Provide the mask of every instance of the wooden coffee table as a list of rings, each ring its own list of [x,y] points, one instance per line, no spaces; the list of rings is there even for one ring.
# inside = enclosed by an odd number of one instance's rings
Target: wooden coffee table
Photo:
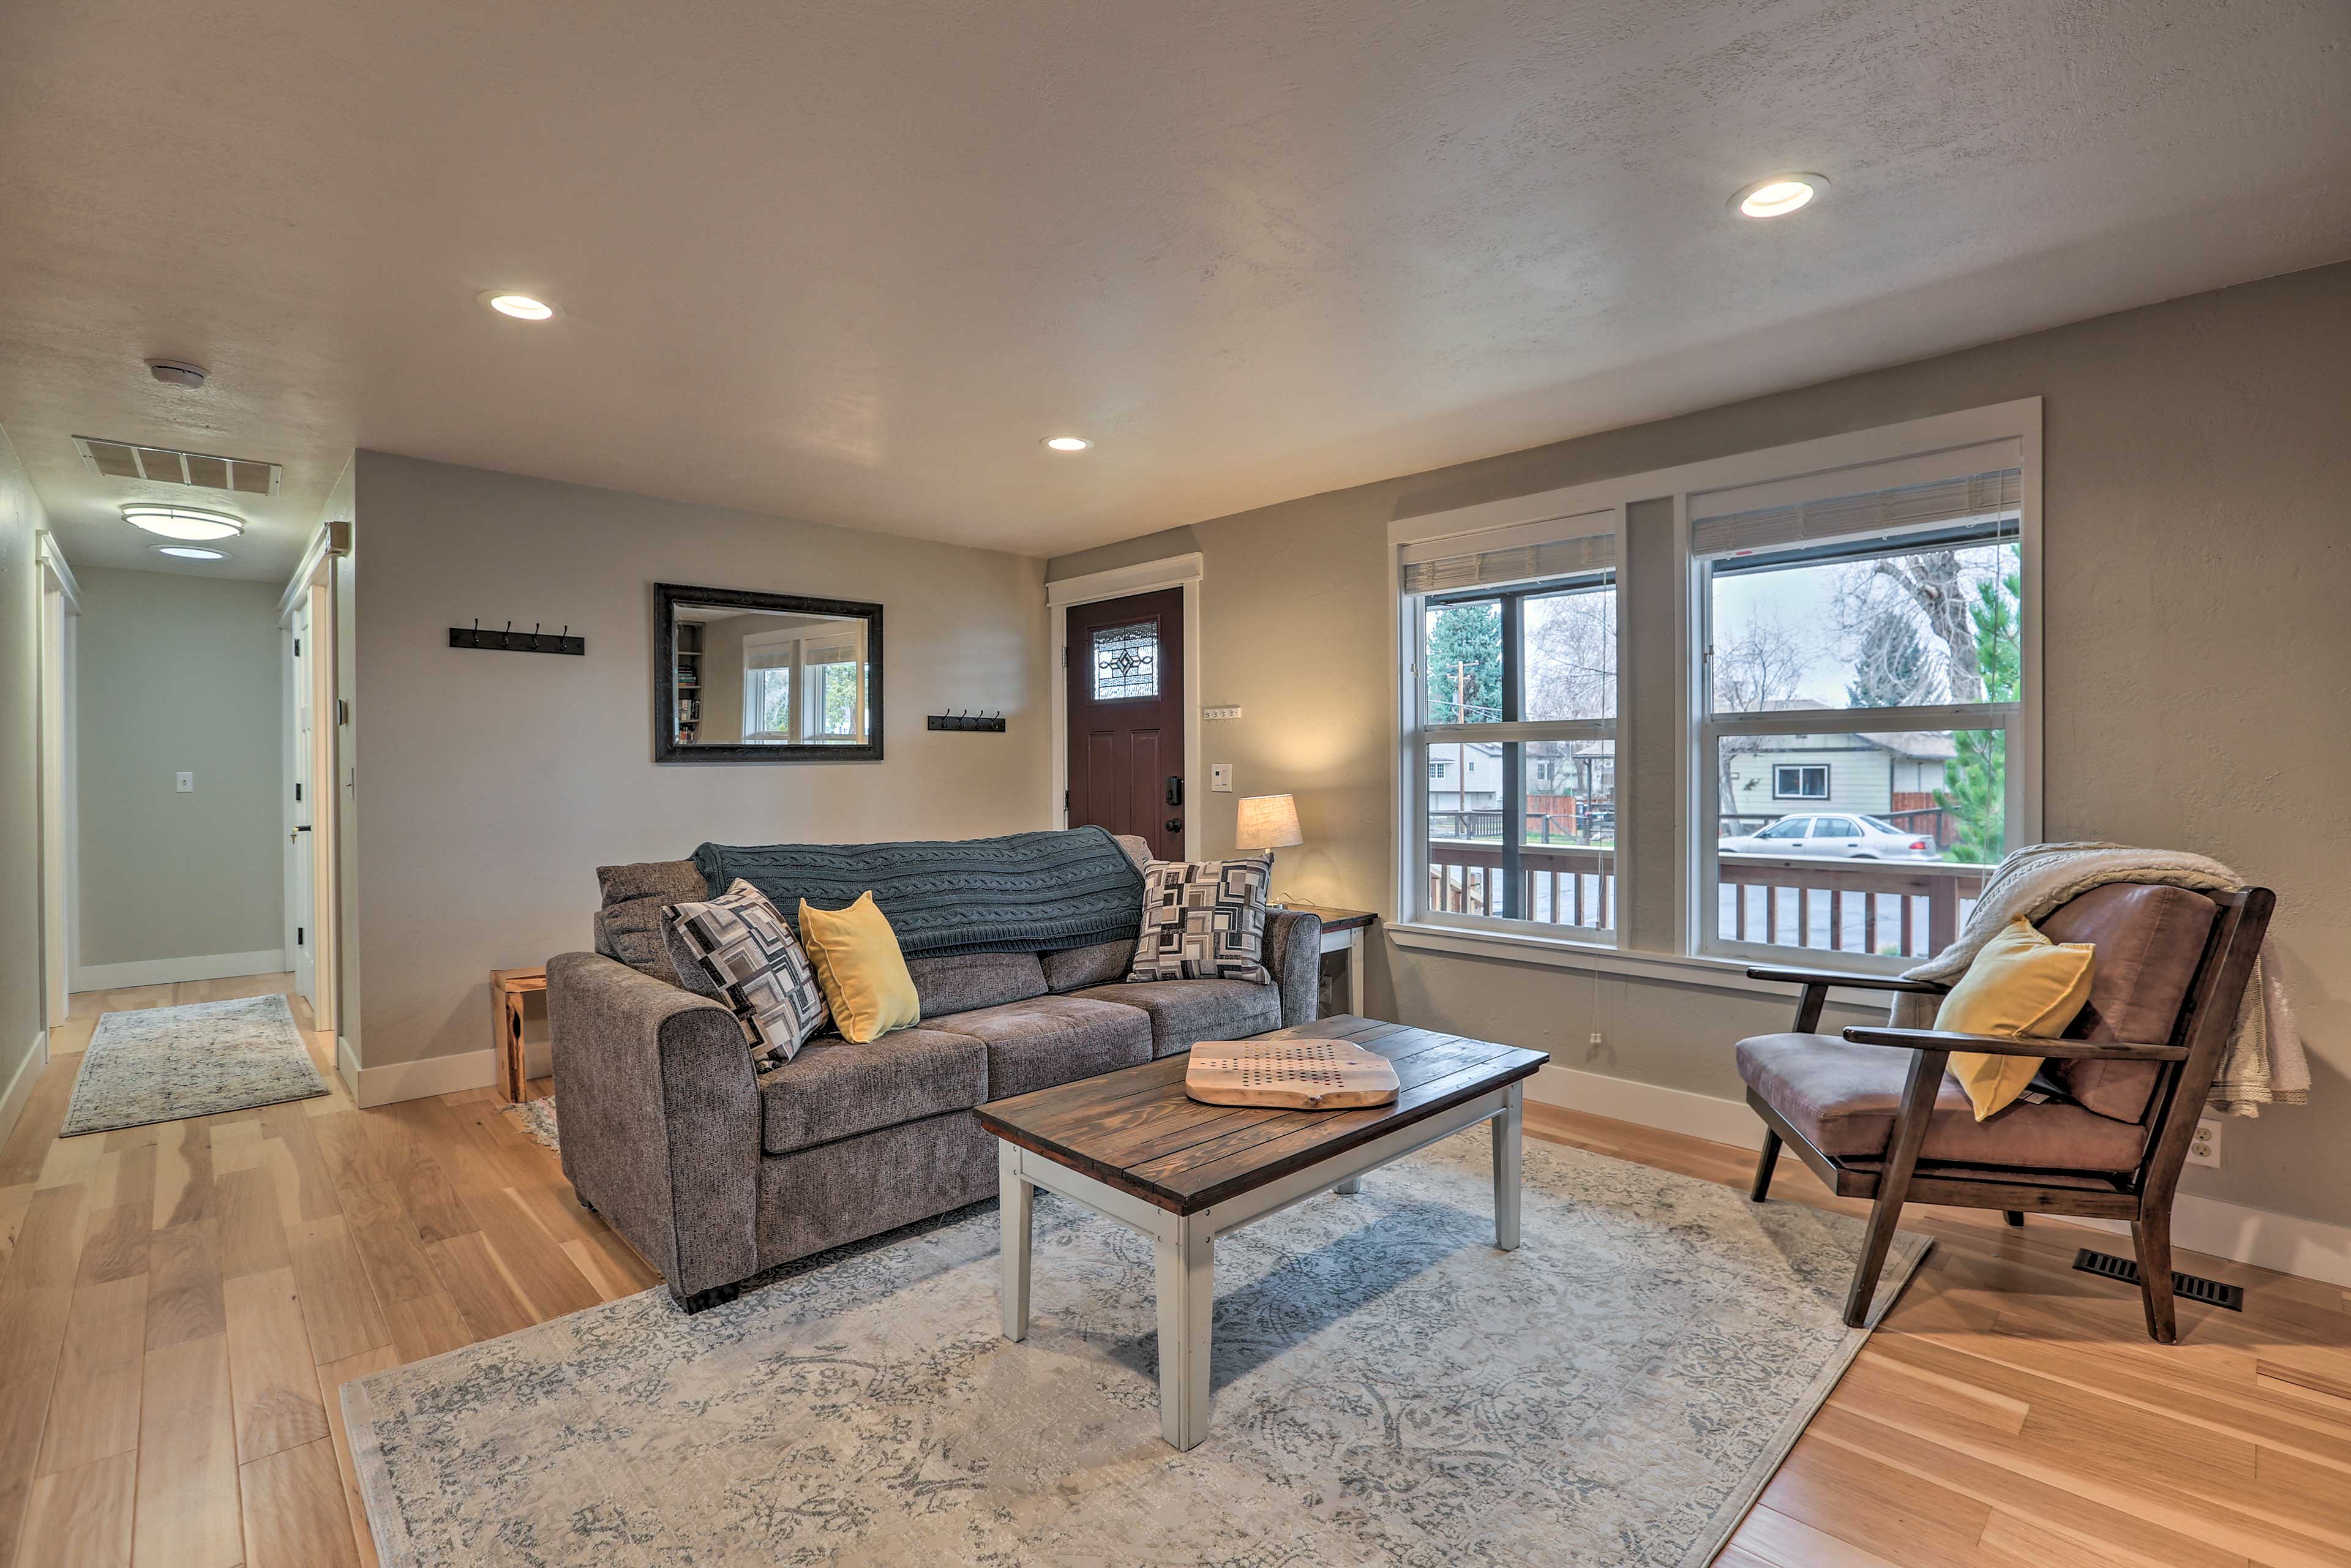
[[[1026,1337],[1034,1190],[1043,1187],[1152,1236],[1156,1245],[1160,1396],[1164,1437],[1179,1450],[1196,1447],[1207,1432],[1214,1239],[1323,1191],[1356,1192],[1363,1174],[1478,1124],[1492,1121],[1496,1247],[1510,1251],[1520,1244],[1522,1082],[1550,1060],[1545,1053],[1350,1016],[1339,1016],[1259,1038],[1344,1038],[1395,1062],[1402,1092],[1388,1106],[1323,1112],[1213,1106],[1191,1101],[1183,1090],[1186,1056],[1179,1055],[982,1105],[976,1114],[998,1141],[1003,1226],[1001,1293],[1003,1332],[1015,1342]]]

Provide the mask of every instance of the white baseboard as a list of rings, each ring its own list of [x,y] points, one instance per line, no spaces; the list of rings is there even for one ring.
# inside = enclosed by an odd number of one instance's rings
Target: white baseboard
[[[338,1032],[336,1037],[335,1069],[346,1090],[352,1095],[354,1102],[358,1102],[360,1065],[358,1058],[346,1038]]]
[[[44,1030],[36,1035],[28,1051],[5,1090],[0,1092],[0,1144],[4,1144],[13,1132],[48,1060],[47,1031]]]
[[[283,973],[290,968],[283,949],[267,950],[98,965],[78,965],[73,970],[72,988],[76,992],[126,988],[141,986]]]
[[[493,1084],[496,1081],[496,1051],[486,1049],[414,1061],[359,1068],[352,1095],[361,1108],[422,1098]]]
[[[2175,1201],[2171,1231],[2175,1247],[2351,1288],[2351,1228],[2183,1193]],[[1547,1064],[1528,1084],[1527,1100],[1749,1149],[1761,1149],[1762,1124],[1744,1103]],[[2106,1231],[2128,1232],[2125,1222],[2052,1216],[2068,1224]]]

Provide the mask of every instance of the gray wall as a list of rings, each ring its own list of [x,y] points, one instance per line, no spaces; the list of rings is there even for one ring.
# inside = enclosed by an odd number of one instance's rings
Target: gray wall
[[[35,554],[35,535],[47,525],[43,510],[4,430],[0,432],[0,1096],[5,1096],[36,1048],[43,1027],[41,996],[39,734],[39,657],[41,615],[41,570]],[[0,1119],[0,1138],[5,1138],[7,1124]]]
[[[261,951],[282,954],[284,899],[282,657],[274,585],[155,571],[94,569],[78,573],[83,612],[78,629],[76,714],[78,752],[79,885],[78,967]],[[173,776],[183,769],[195,774],[193,793],[177,793]]]
[[[598,864],[687,856],[701,841],[755,842],[974,836],[1046,826],[1049,762],[1042,563],[1036,559],[361,452],[358,457],[355,613],[348,626],[364,677],[354,693],[354,728],[365,736],[359,776],[357,928],[367,973],[353,1042],[366,1068],[485,1049],[490,1044],[486,972],[588,946]],[[885,605],[885,760],[880,763],[653,764],[652,584],[664,581],[877,601]],[[446,628],[482,622],[568,626],[588,641],[585,658],[449,649]],[[1004,709],[1009,734],[928,733],[924,716],[951,707]]]
[[[1282,854],[1284,884],[1332,902],[1387,909],[1392,880],[1390,659],[1393,594],[1384,538],[1390,519],[2035,395],[2044,398],[2046,833],[2052,839],[2098,837],[2209,852],[2280,893],[2276,943],[2315,1059],[2314,1103],[2231,1126],[2221,1171],[2189,1170],[2189,1189],[2289,1214],[2351,1223],[2351,837],[2340,826],[2351,752],[2342,726],[2351,661],[2343,619],[2351,577],[2351,264],[2209,294],[1706,412],[1271,507],[1051,560],[1053,579],[1197,549],[1207,555],[1203,703],[1243,705],[1243,719],[1209,727],[1207,757],[1238,765],[1234,795],[1195,794],[1208,853],[1229,845],[1239,795],[1293,789],[1308,843]],[[1377,946],[1372,1001],[1403,1019],[1546,1048],[1561,1064],[1733,1100],[1740,1094],[1729,1048],[1740,1035],[1787,1026],[1788,1002]],[[1672,795],[1672,635],[1638,604],[1627,607],[1634,756],[1623,822],[1628,866],[1665,864],[1679,829],[1650,807]],[[1664,508],[1634,508],[1629,576],[1655,582],[1670,557]],[[1635,889],[1625,913],[1635,938],[1670,946],[1672,919]]]

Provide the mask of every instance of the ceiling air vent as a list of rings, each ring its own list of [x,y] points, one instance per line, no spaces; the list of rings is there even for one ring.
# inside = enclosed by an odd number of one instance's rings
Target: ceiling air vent
[[[276,464],[171,450],[76,435],[73,442],[84,461],[96,473],[110,477],[154,481],[268,497],[278,494],[283,470]]]

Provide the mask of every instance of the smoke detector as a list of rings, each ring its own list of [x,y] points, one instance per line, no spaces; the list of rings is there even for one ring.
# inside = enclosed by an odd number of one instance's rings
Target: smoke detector
[[[191,390],[202,387],[209,373],[204,368],[188,362],[162,359],[147,361],[148,369],[157,382]]]

